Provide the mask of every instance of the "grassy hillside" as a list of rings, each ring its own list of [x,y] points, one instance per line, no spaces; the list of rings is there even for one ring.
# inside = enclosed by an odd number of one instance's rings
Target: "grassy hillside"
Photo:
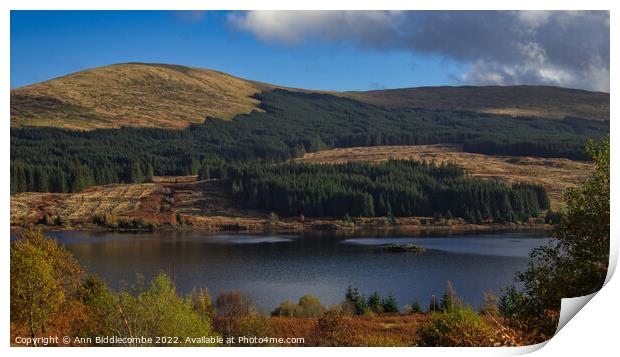
[[[556,119],[570,116],[603,120],[609,119],[609,94],[542,86],[434,87],[413,88],[360,92],[330,92],[315,90],[295,89],[241,79],[217,71],[163,64],[126,63],[90,69],[36,84],[11,90],[11,127],[37,126],[89,130],[100,128],[116,128],[121,126],[175,128],[184,128],[193,123],[202,123],[206,116],[227,119],[259,109],[259,99],[252,97],[257,93],[277,88],[306,93],[326,93],[389,109],[409,107],[446,110],[465,110],[483,113],[504,114],[515,116],[531,116]]]
[[[566,116],[574,116],[587,119],[602,120],[609,119],[610,98],[608,93],[594,92],[547,86],[473,86],[445,87],[426,87],[339,93],[339,94],[356,100],[387,107],[419,107],[431,109],[452,110],[467,110],[485,113],[498,114],[504,114],[514,116],[528,116],[553,119],[560,119]]]
[[[121,126],[183,128],[192,123],[203,123],[206,116],[229,119],[239,114],[246,113],[257,109],[258,101],[252,98],[264,85],[239,79],[220,72],[172,65],[129,63],[96,68],[53,79],[48,81],[12,90],[11,95],[11,125],[19,127],[26,126],[46,126],[79,129],[112,128]]]

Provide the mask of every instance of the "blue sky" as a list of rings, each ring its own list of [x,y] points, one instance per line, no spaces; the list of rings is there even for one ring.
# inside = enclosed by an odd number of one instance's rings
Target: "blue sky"
[[[125,62],[171,63],[220,70],[240,77],[294,87],[336,90],[360,90],[431,85],[455,84],[452,72],[457,65],[434,55],[415,55],[407,51],[398,50],[386,52],[358,48],[344,44],[316,43],[290,46],[285,44],[260,42],[251,34],[235,28],[228,22],[226,12],[213,12],[197,15],[186,13],[151,11],[122,12],[13,11],[11,15],[11,87],[18,87],[93,67]]]
[[[220,70],[244,78],[293,87],[333,90],[360,90],[422,86],[480,84],[544,84],[604,91],[609,91],[609,12],[524,11],[518,12],[474,12],[418,11],[408,12],[319,11],[315,12],[297,11],[199,12],[144,11],[11,11],[11,88],[18,87],[93,67],[126,62],[169,63]]]

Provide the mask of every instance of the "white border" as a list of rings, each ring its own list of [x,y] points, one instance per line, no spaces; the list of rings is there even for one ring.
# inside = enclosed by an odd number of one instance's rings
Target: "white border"
[[[10,149],[9,131],[10,71],[10,9],[50,10],[71,9],[109,10],[118,9],[175,9],[179,10],[216,9],[382,9],[458,10],[489,9],[512,10],[516,9],[561,10],[611,10],[611,63],[615,63],[617,48],[614,44],[617,30],[615,11],[617,2],[592,0],[588,1],[565,0],[561,2],[545,0],[497,1],[445,1],[439,0],[415,4],[410,1],[383,0],[379,2],[364,0],[349,4],[345,2],[318,0],[304,3],[278,0],[266,0],[259,2],[232,0],[199,1],[195,0],[180,0],[169,2],[153,0],[149,1],[116,0],[94,1],[59,0],[54,1],[16,0],[5,0],[0,3],[1,54],[0,61],[2,72],[0,79],[3,88],[1,105],[5,143],[2,147],[1,159],[4,171],[0,188],[4,198],[0,205],[1,209],[0,216],[7,235],[1,267],[3,293],[1,299],[3,322],[0,326],[5,343],[4,348],[9,349],[9,248],[8,241],[10,209],[9,175]],[[610,281],[566,326],[536,354],[542,355],[564,355],[604,353],[616,349],[620,284],[617,279]],[[266,355],[315,355],[317,350],[309,348],[218,348],[205,350],[201,348],[185,348],[181,351],[154,348],[128,349],[91,348],[87,350],[76,348],[55,348],[47,349],[13,348],[4,352],[17,356],[27,354],[42,353],[53,355],[81,355],[85,353],[99,355],[114,353],[167,355],[173,352],[194,355],[203,354],[228,355],[236,353]],[[543,346],[531,346],[522,348],[372,348],[340,348],[337,353],[349,353],[363,356],[389,353],[395,355],[406,354],[476,356],[485,355],[511,355],[531,352]],[[615,267],[618,255],[618,229],[614,222],[619,218],[615,204],[618,200],[618,191],[612,183],[612,223],[611,227],[612,247],[610,267]],[[614,133],[617,96],[612,89],[618,81],[617,72],[611,70],[611,134],[612,162],[618,153],[618,145]],[[611,168],[613,178],[617,177],[618,167],[614,163]]]

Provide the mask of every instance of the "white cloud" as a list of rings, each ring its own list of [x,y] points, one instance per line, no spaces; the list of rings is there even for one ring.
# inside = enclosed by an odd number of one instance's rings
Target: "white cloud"
[[[291,44],[299,43],[309,37],[316,37],[322,40],[333,41],[352,39],[362,42],[368,41],[375,37],[381,37],[387,32],[392,30],[392,22],[397,17],[399,12],[369,11],[251,11],[242,13],[231,13],[228,20],[237,28],[253,33],[262,41],[275,42],[281,42]]]
[[[250,11],[230,14],[229,21],[235,28],[252,33],[261,41],[300,45],[308,41],[321,41],[341,44],[346,43],[362,48],[382,51],[399,50],[438,55],[469,65],[467,70],[459,76],[465,83],[482,84],[544,84],[609,91],[609,11],[585,11]]]
[[[529,11],[520,11],[516,12],[517,16],[522,23],[532,28],[535,28],[549,21],[549,20],[552,15],[553,11],[544,11],[533,10]]]

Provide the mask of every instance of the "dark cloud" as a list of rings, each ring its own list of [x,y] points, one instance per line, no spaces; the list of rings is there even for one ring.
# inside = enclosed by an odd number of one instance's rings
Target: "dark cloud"
[[[484,84],[546,84],[605,91],[609,90],[609,68],[610,64],[609,43],[609,12],[604,11],[380,11],[252,11],[230,14],[229,21],[237,28],[251,32],[262,41],[279,42],[293,45],[312,40],[341,43],[351,43],[361,48],[385,51],[406,49],[416,53],[437,54],[465,64],[468,69],[459,75],[459,80],[465,83]]]

